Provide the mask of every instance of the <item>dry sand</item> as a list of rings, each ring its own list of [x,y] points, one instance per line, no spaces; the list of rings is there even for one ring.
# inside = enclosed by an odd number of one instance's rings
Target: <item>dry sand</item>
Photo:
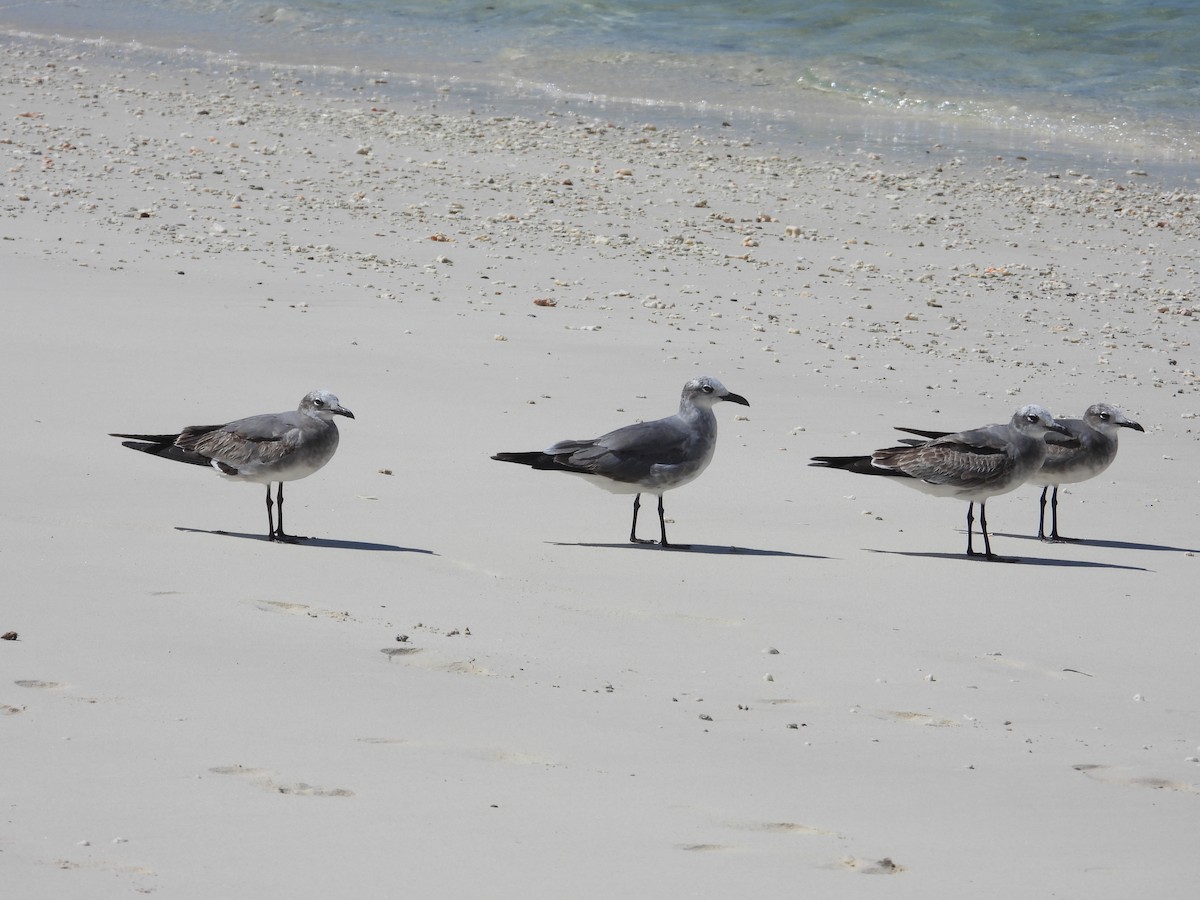
[[[1194,345],[1200,197],[1134,173],[1117,181],[1005,159],[976,170],[937,147],[920,164],[861,152],[848,142],[787,157],[753,142],[553,114],[539,121],[323,98],[293,75],[138,68],[109,51],[9,41],[2,59],[2,374],[7,390],[0,548],[0,645],[0,881],[11,898],[212,897],[1181,897],[1193,890],[1200,793],[1200,605],[1195,601],[1199,387]],[[813,454],[862,452],[894,442],[896,425],[952,430],[1003,420],[1028,401],[1070,416],[1103,399],[1144,423],[1103,476],[1063,491],[1062,529],[1081,543],[1036,542],[1036,489],[1027,486],[988,505],[995,548],[1025,562],[993,565],[962,558],[964,506],[805,464]],[[672,539],[695,544],[693,553],[627,545],[629,502],[564,476],[498,465],[487,457],[672,413],[685,379],[715,374],[752,407],[717,406],[721,446],[707,474],[666,499]],[[318,538],[297,546],[267,544],[261,490],[127,452],[107,432],[165,430],[291,407],[314,387],[332,389],[355,414],[329,467],[288,489],[288,530]]]

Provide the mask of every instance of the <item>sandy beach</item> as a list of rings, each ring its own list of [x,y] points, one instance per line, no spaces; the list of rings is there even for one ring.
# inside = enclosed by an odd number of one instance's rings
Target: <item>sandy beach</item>
[[[1183,897],[1191,891],[1200,803],[1198,529],[1200,193],[1133,167],[1118,179],[1008,156],[974,167],[942,145],[915,161],[832,141],[789,156],[738,132],[626,125],[560,111],[535,119],[412,104],[322,94],[292,72],[135,67],[109,48],[9,40],[2,57],[0,370],[9,389],[0,544],[0,671],[0,878],[9,897],[729,898],[734,897]],[[896,425],[952,431],[1006,420],[1026,402],[1072,417],[1105,400],[1141,423],[1105,474],[1061,491],[1062,545],[1036,541],[1038,489],[1031,484],[987,504],[994,548],[1019,564],[965,559],[965,505],[807,464],[812,455],[864,453],[896,443]],[[630,501],[567,476],[502,465],[488,458],[672,414],[687,379],[712,374],[751,405],[720,404],[717,457],[699,481],[665,497],[671,535],[690,552],[628,544]],[[287,487],[289,529],[313,539],[293,546],[266,542],[262,489],[128,452],[109,432],[158,432],[291,408],[314,387],[331,389],[354,414],[328,467]]]

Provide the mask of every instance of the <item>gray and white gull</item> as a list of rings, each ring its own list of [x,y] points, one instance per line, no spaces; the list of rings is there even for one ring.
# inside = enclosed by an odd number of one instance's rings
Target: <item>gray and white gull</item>
[[[990,560],[1005,559],[992,553],[986,518],[986,503],[989,498],[1012,491],[1038,475],[1047,453],[1047,434],[1066,440],[1068,433],[1041,405],[1026,405],[1017,410],[1008,423],[990,425],[878,450],[867,456],[814,456],[811,465],[842,469],[856,473],[894,477],[900,483],[935,496],[955,498],[969,502],[967,516],[967,556],[981,555]],[[985,548],[983,554],[973,551],[974,503],[980,503],[980,524]]]
[[[355,414],[342,406],[336,395],[324,390],[315,390],[304,396],[296,410],[272,414],[260,414],[219,425],[189,426],[174,434],[111,434],[124,439],[123,446],[174,461],[213,468],[225,479],[265,484],[269,527],[267,540],[289,542],[305,539],[285,534],[283,523],[283,482],[301,479],[315,473],[331,460],[339,444],[339,432],[333,417],[342,416],[353,419]],[[278,526],[273,518],[271,482],[277,482]]]
[[[1049,443],[1040,472],[1031,479],[1032,483],[1042,486],[1039,504],[1038,540],[1055,543],[1073,540],[1061,535],[1058,530],[1058,487],[1063,484],[1074,484],[1088,480],[1104,472],[1117,457],[1119,428],[1127,428],[1144,433],[1143,426],[1127,417],[1119,408],[1107,403],[1097,403],[1088,407],[1081,418],[1057,418],[1057,422],[1066,428],[1071,438],[1067,443]],[[1047,495],[1051,488],[1052,529],[1049,535],[1045,534],[1044,524]],[[944,433],[905,428],[900,430],[927,438],[944,437]]]
[[[712,409],[717,402],[725,401],[750,406],[745,398],[728,390],[718,379],[701,375],[684,384],[678,412],[667,418],[628,425],[591,440],[563,440],[542,451],[496,453],[491,459],[525,465],[536,469],[566,472],[577,475],[610,492],[621,494],[635,494],[630,539],[632,543],[655,543],[635,535],[641,492],[657,494],[661,547],[684,546],[669,544],[666,533],[663,500],[664,493],[695,480],[712,461],[717,439],[717,421]]]
[[[1093,478],[1109,467],[1117,455],[1119,430],[1124,427],[1144,433],[1143,425],[1127,418],[1121,410],[1108,404],[1100,403],[1089,406],[1080,419],[1068,418],[1056,420],[1075,438],[1073,442],[1063,445],[1050,445],[1040,473],[1031,480],[1043,486],[1039,504],[1039,539],[1054,542],[1070,540],[1059,535],[1057,514],[1059,485],[1074,484]],[[1047,491],[1052,487],[1052,529],[1049,538],[1043,533]]]

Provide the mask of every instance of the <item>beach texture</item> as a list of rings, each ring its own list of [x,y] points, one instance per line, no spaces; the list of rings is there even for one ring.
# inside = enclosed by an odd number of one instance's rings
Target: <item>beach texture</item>
[[[0,869],[8,897],[785,897],[1181,897],[1191,891],[1200,807],[1200,606],[1195,599],[1200,388],[1196,347],[1200,196],[1135,171],[1113,180],[1009,157],[970,167],[943,146],[916,162],[860,151],[851,140],[784,153],[738,135],[620,124],[560,111],[538,119],[376,104],[368,84],[353,98],[317,93],[296,72],[132,67],[107,49],[10,41],[2,58],[0,371],[8,388],[0,549],[0,720]],[[1061,490],[1062,545],[1036,541],[1038,489],[1030,485],[988,503],[994,549],[1022,563],[987,563],[962,557],[964,505],[806,464],[814,454],[859,454],[897,443],[896,426],[952,431],[1003,421],[1028,402],[1071,417],[1104,400],[1142,423],[1102,476]],[[685,380],[712,374],[751,405],[719,404],[717,456],[701,479],[666,497],[671,537],[691,552],[628,544],[629,502],[563,474],[506,467],[488,458],[672,414]],[[265,541],[261,489],[126,451],[109,432],[168,431],[287,408],[320,387],[354,410],[332,462],[287,489],[289,530],[314,538],[294,546]]]

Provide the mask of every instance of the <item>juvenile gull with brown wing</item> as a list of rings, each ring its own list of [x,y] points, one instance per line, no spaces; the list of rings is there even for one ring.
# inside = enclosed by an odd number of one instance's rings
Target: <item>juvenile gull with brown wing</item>
[[[1070,439],[1064,443],[1050,443],[1039,473],[1030,479],[1032,483],[1044,486],[1039,501],[1039,540],[1055,543],[1072,540],[1058,534],[1057,514],[1059,485],[1079,483],[1099,475],[1111,465],[1117,454],[1119,429],[1123,427],[1144,433],[1144,427],[1127,417],[1119,408],[1106,403],[1090,405],[1081,418],[1059,418],[1055,420],[1070,433]],[[1049,536],[1045,535],[1044,522],[1047,493],[1052,486],[1052,528]],[[930,439],[944,437],[946,433],[907,428],[898,429]]]
[[[991,497],[1011,491],[1037,475],[1047,454],[1046,434],[1066,435],[1067,431],[1042,406],[1028,405],[1018,410],[1009,422],[941,436],[933,439],[877,450],[870,456],[814,457],[811,465],[843,469],[854,473],[895,477],[901,483],[934,496],[959,498],[968,502],[967,525],[968,537],[967,556],[975,556],[972,540],[974,503],[980,503],[980,521],[985,550],[983,555],[989,560],[1003,559],[992,553],[986,519],[986,501]]]
[[[266,501],[269,525],[268,541],[289,541],[304,539],[285,534],[283,527],[283,482],[304,478],[319,470],[333,457],[339,442],[338,428],[333,420],[336,415],[354,418],[354,414],[342,406],[336,396],[325,390],[315,390],[305,396],[295,411],[257,415],[220,425],[186,427],[178,434],[111,434],[125,439],[123,446],[175,461],[214,468],[223,477],[232,480],[266,484]],[[278,526],[273,522],[271,482],[277,482]]]

